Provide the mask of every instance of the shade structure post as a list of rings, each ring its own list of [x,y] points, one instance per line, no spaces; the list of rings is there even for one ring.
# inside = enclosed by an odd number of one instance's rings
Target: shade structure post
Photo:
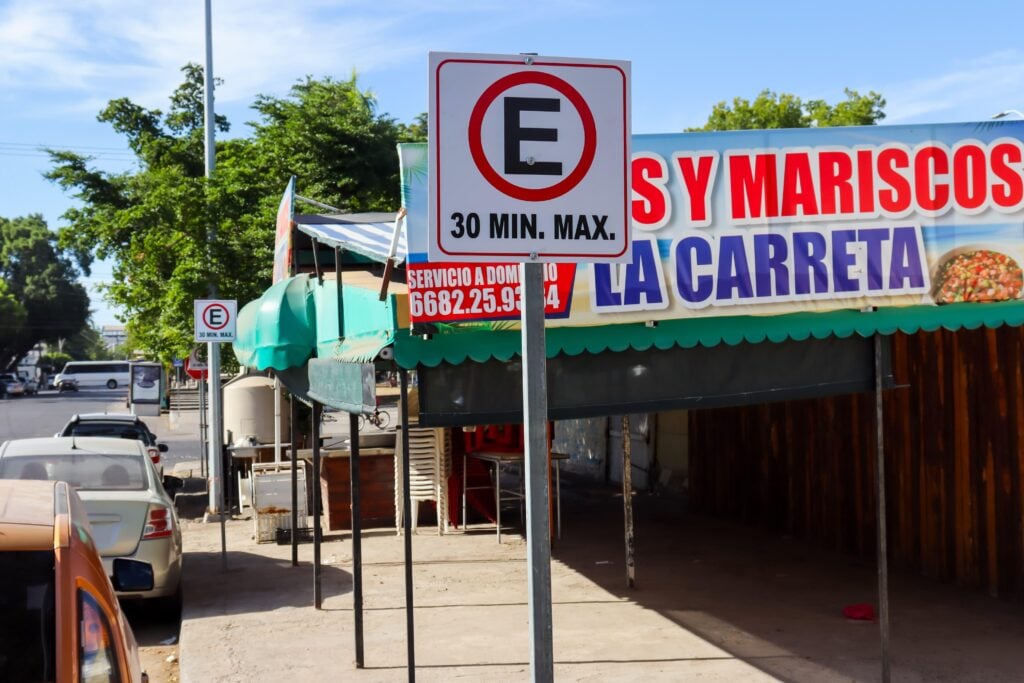
[[[890,635],[887,542],[884,441],[882,338],[877,332],[874,336],[875,403],[875,446],[876,464],[875,471],[877,512],[877,561],[879,604],[879,624],[881,655],[882,679],[883,683],[888,683],[890,679],[889,639]]]
[[[626,582],[628,588],[635,588],[635,554],[631,472],[632,468],[631,455],[630,420],[628,415],[624,415],[622,419],[623,445],[623,470],[622,481],[624,516],[624,527]]]
[[[345,300],[344,291],[341,281],[341,247],[334,247],[334,290],[338,296],[338,340],[345,339]]]
[[[274,462],[278,464],[282,463],[282,439],[281,420],[282,408],[281,404],[282,400],[282,384],[279,377],[275,373],[274,382],[274,449]]]
[[[298,452],[298,402],[293,393],[290,398],[290,423],[289,427],[291,472],[291,531],[290,535],[291,551],[291,566],[298,566],[298,542],[297,538],[298,516],[298,469],[299,461],[297,456]]]
[[[314,607],[319,610],[322,606],[321,545],[321,525],[320,512],[321,500],[319,480],[321,453],[321,444],[320,425],[322,414],[322,405],[316,401],[312,402],[312,440],[313,480],[314,553]]]
[[[409,427],[408,370],[399,367],[401,406],[401,415],[402,463],[404,535],[406,608],[407,642],[407,659],[408,679],[410,683],[415,681],[415,653],[413,599],[412,544],[412,509],[410,488]]]
[[[364,668],[363,609],[361,542],[360,481],[359,461],[360,455],[360,443],[358,427],[358,415],[350,412],[349,417],[350,447],[350,490],[352,545],[353,611],[354,618],[355,660],[355,668]]]

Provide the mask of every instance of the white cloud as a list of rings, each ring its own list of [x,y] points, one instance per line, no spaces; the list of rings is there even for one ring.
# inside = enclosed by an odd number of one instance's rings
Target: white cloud
[[[257,93],[282,94],[303,75],[347,77],[354,69],[361,74],[424,60],[428,48],[449,45],[465,39],[537,20],[537,16],[566,16],[585,11],[598,11],[603,0],[562,0],[555,2],[516,4],[494,1],[437,0],[411,3],[394,0],[304,1],[283,3],[278,0],[214,0],[213,5],[214,73],[225,81],[216,94],[219,102],[248,102]],[[126,96],[148,107],[165,107],[167,96],[180,81],[180,67],[187,62],[204,63],[204,0],[143,2],[125,0],[12,0],[0,10],[0,85],[9,91],[60,94],[66,109],[76,111],[114,97]]]
[[[1004,109],[1024,107],[1021,97],[1024,92],[1024,53],[1016,49],[996,53],[956,66],[944,73],[921,80],[891,85],[880,89],[886,95],[887,103],[886,123],[905,123],[913,121],[924,121],[985,119]]]

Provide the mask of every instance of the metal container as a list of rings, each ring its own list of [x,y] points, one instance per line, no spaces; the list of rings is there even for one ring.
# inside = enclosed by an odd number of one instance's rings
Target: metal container
[[[231,445],[244,444],[274,444],[274,380],[260,375],[248,375],[232,379],[223,386],[223,403],[224,443]],[[287,444],[289,436],[289,408],[287,400],[282,399],[280,407],[281,441]]]

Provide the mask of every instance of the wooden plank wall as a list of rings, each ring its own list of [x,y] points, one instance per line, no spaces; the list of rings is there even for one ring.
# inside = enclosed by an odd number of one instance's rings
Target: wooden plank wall
[[[896,383],[910,386],[887,391],[884,404],[889,544],[892,564],[920,571],[925,576],[987,590],[991,595],[1024,599],[1024,466],[1021,440],[1024,433],[1024,387],[1022,383],[1024,332],[1021,328],[1004,328],[894,335],[893,364]],[[875,554],[873,394],[690,412],[690,499],[692,510],[764,526],[868,558]]]

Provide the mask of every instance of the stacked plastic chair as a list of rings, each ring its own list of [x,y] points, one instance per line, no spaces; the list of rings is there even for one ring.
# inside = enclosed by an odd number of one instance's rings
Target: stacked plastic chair
[[[420,501],[435,501],[438,512],[438,535],[448,531],[448,480],[451,470],[451,441],[448,429],[411,427],[409,429],[410,497],[412,508],[412,530],[416,531]],[[404,511],[402,464],[404,455],[402,435],[400,431],[396,436],[395,461],[395,491],[396,531],[400,535],[403,529]]]

